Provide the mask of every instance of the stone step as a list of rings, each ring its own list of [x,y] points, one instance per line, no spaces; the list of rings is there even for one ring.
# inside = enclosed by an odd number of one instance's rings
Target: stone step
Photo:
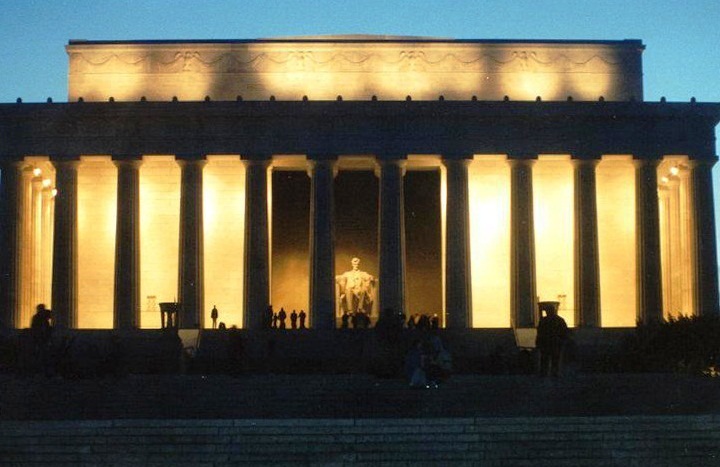
[[[125,420],[45,421],[0,421],[0,465],[30,465],[34,463],[51,463],[55,465],[74,465],[106,463],[125,464],[221,465],[228,463],[293,463],[327,465],[351,463],[410,465],[476,464],[491,465],[720,465],[720,416],[599,417],[559,417],[350,419]]]

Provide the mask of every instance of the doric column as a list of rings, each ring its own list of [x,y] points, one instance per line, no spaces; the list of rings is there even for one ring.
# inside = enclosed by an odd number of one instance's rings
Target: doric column
[[[443,163],[446,168],[447,195],[446,232],[446,285],[445,289],[446,297],[446,324],[448,328],[460,329],[472,327],[470,244],[468,181],[468,166],[471,159],[463,158],[444,158]]]
[[[114,298],[114,329],[127,329],[138,328],[140,324],[140,250],[139,229],[140,225],[139,214],[139,169],[141,162],[138,158],[124,157],[113,160],[117,168],[117,205],[115,253]]]
[[[77,168],[79,163],[78,159],[53,159],[52,163],[56,172],[56,182],[55,211],[53,227],[52,270],[52,286],[51,291],[52,305],[57,327],[76,328],[78,321],[77,299],[78,289],[78,262],[77,201],[78,177]]]
[[[250,329],[260,329],[264,327],[264,313],[270,302],[270,292],[269,288],[270,278],[268,215],[268,189],[267,170],[270,163],[270,158],[243,160],[246,169],[245,190],[245,223],[244,256],[244,278],[243,327]]]
[[[636,231],[637,305],[638,321],[645,323],[662,320],[663,316],[661,284],[662,283],[658,197],[657,170],[660,160],[655,158],[639,158],[634,161],[635,165],[636,201]]]
[[[19,274],[19,244],[18,240],[19,216],[19,196],[21,192],[20,164],[17,160],[3,157],[0,161],[0,169],[2,173],[0,180],[0,245],[3,245],[0,249],[0,328],[17,328],[19,318],[18,314]]]
[[[537,297],[536,290],[535,249],[533,206],[532,166],[535,159],[509,159],[511,171],[511,290],[512,327],[531,327],[535,326]]]
[[[333,184],[335,159],[319,158],[308,161],[311,180],[310,221],[310,237],[309,241],[310,249],[310,325],[317,329],[333,329],[335,325],[335,285],[334,274],[335,270],[334,255],[334,189]]]
[[[701,315],[715,315],[719,313],[717,250],[712,177],[711,170],[718,158],[714,157],[706,159],[694,159],[690,161],[692,198],[694,223],[695,259],[695,294],[697,302],[697,313]]]
[[[204,256],[203,231],[203,168],[206,163],[205,159],[198,155],[178,156],[177,161],[181,169],[180,223],[179,236],[179,265],[178,294],[180,305],[179,328],[202,328],[204,323],[204,277],[203,260]]]
[[[596,176],[595,172],[598,159],[574,159],[574,241],[575,245],[574,264],[574,274],[575,322],[577,327],[600,327],[601,323],[600,308],[598,230],[596,192]]]
[[[380,180],[379,185],[379,309],[381,314],[384,309],[389,308],[396,312],[405,312],[405,234],[404,211],[403,180],[405,168],[405,160],[398,158],[384,158],[378,159]]]

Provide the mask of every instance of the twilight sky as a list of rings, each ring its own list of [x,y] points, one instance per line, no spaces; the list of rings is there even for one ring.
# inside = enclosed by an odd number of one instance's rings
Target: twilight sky
[[[13,102],[20,96],[26,102],[44,101],[49,95],[57,101],[66,101],[67,57],[63,48],[69,39],[107,40],[138,39],[251,39],[293,35],[360,34],[413,35],[473,39],[586,39],[606,40],[641,39],[647,47],[643,55],[645,100],[655,101],[665,95],[669,101],[688,101],[692,95],[702,102],[720,102],[720,0],[416,0],[412,1],[374,0],[20,0],[0,0],[0,62],[4,70],[0,83],[0,103]],[[720,190],[716,179],[716,207]]]
[[[644,64],[646,100],[657,100],[663,95],[673,101],[686,101],[695,95],[699,101],[720,101],[720,0],[419,0],[411,1],[375,0],[71,0],[0,0],[0,58],[4,71],[0,86],[0,102],[13,102],[18,96],[27,102],[43,101],[50,95],[58,102],[66,99],[67,58],[63,48],[69,39],[108,40],[137,39],[234,39],[323,34],[369,34],[414,35],[474,39],[593,39],[606,40],[641,39],[646,45]]]

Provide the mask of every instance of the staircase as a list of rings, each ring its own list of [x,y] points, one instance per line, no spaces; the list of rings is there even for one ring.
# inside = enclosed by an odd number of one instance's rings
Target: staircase
[[[34,421],[0,421],[0,465],[165,465],[210,466],[231,464],[298,465],[382,464],[393,465],[570,466],[647,466],[720,466],[720,416],[710,415],[678,416],[644,416],[465,418],[440,418],[238,419],[214,420],[197,419]]]

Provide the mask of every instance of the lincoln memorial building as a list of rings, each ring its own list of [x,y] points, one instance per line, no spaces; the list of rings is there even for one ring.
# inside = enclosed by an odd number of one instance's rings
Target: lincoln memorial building
[[[210,328],[213,306],[224,324],[252,330],[267,326],[267,308],[305,311],[309,328],[339,328],[344,315],[364,313],[373,321],[383,309],[436,316],[441,326],[449,329],[534,327],[540,301],[555,301],[569,326],[593,328],[627,327],[672,316],[718,314],[718,275],[711,167],[716,163],[715,128],[720,120],[720,103],[644,101],[641,40],[600,41],[476,40],[379,36],[323,36],[250,40],[178,41],[70,41],[66,48],[68,63],[68,102],[0,103],[0,324],[6,328],[27,328],[38,303],[53,309],[57,326],[82,329],[161,328],[160,304],[177,304],[180,328]]]

